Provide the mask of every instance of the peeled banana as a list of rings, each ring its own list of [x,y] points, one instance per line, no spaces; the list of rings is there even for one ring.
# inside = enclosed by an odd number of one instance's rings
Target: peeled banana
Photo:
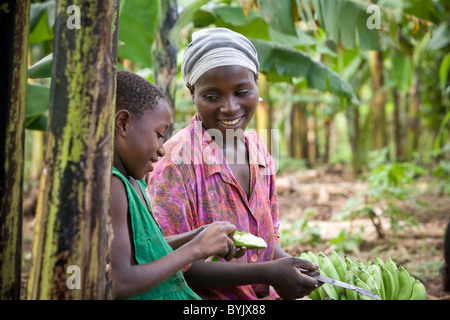
[[[301,254],[300,258],[311,261],[319,265],[319,269],[320,273],[327,277],[355,285],[369,290],[380,296],[382,300],[425,300],[427,295],[425,286],[420,280],[413,278],[403,266],[398,266],[390,257],[383,260],[378,257],[366,264],[359,260],[355,260],[348,256],[344,256],[333,250],[328,257],[322,252],[315,253],[309,251]],[[364,295],[360,294],[352,290],[342,288],[328,284],[324,284],[309,295],[309,299],[316,300],[332,299],[335,300],[363,300],[374,299]]]

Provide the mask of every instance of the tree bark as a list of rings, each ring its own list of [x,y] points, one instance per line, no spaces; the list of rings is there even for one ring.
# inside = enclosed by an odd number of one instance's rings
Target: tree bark
[[[118,3],[111,0],[97,1],[81,0],[77,2],[81,12],[79,29],[69,27],[67,9],[73,1],[63,0],[58,2],[56,10],[54,58],[52,68],[52,80],[50,96],[48,133],[36,215],[35,232],[33,244],[33,259],[27,291],[27,299],[104,299],[107,294],[106,260],[108,248],[108,217],[112,159],[113,125],[115,106],[115,90],[116,54],[110,48],[116,27]]]
[[[9,1],[1,1],[0,18],[0,72],[0,158],[0,287],[0,300],[20,299],[22,248],[22,226],[23,218],[22,211],[23,189],[24,150],[26,99],[28,42],[29,28],[30,0],[11,0]]]
[[[155,84],[162,90],[166,97],[169,105],[175,112],[175,103],[176,81],[178,72],[177,65],[178,44],[170,40],[170,32],[178,19],[177,4],[177,0],[168,0],[166,1],[160,1],[160,12],[158,16],[163,20],[157,22],[161,25],[157,29],[160,31],[155,34],[153,53],[153,70],[155,70]],[[166,139],[170,138],[173,132],[173,123],[169,128],[166,135]]]

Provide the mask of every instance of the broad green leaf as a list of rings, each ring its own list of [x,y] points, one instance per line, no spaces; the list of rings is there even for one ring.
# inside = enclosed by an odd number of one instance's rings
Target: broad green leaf
[[[144,67],[151,67],[152,63],[152,57],[151,50],[154,39],[159,6],[159,2],[154,0],[122,0],[120,5],[119,18],[119,38],[125,45],[118,47],[118,57],[125,58],[131,60]]]
[[[48,115],[47,113],[43,113],[38,115],[28,116],[26,117],[25,126],[26,129],[32,130],[36,130],[45,131],[47,127]]]
[[[375,29],[377,28],[369,29],[367,26],[367,20],[372,16],[364,10],[365,6],[360,5],[357,13],[356,28],[357,28],[359,47],[363,50],[379,50],[380,48],[379,30]],[[379,18],[381,19],[381,10]]]
[[[269,27],[267,24],[257,11],[252,10],[251,9],[246,19],[241,7],[219,7],[218,8],[214,8],[213,13],[217,16],[217,20],[214,21],[214,24],[218,27],[224,27],[234,31],[242,34],[249,38],[256,38],[260,39],[269,40],[270,38]],[[232,19],[232,15],[228,14],[230,12],[237,12],[236,16],[244,17],[241,22],[233,18]],[[225,8],[229,8],[230,11],[226,14],[222,14],[224,9]]]
[[[339,42],[339,27],[340,21],[337,13],[339,12],[339,1],[330,1],[320,0],[320,7],[317,8],[318,11],[317,14],[322,17],[323,22],[322,29],[324,29],[329,39],[333,40],[335,42]],[[321,12],[318,10],[322,10]]]
[[[390,74],[395,85],[402,91],[407,92],[409,89],[412,77],[412,65],[411,58],[403,55],[396,55],[392,57],[392,70]]]
[[[346,0],[340,0],[339,3],[339,14],[338,12],[339,20],[339,35],[343,45],[347,48],[352,49],[356,47],[356,39],[357,21],[360,8],[358,4],[352,1]],[[363,28],[367,28],[365,24]]]
[[[178,42],[179,36],[182,29],[187,25],[192,22],[196,12],[208,1],[206,0],[196,0],[198,1],[194,1],[182,11],[179,15],[177,20],[175,24],[170,32],[170,36],[169,37],[176,43]]]
[[[48,109],[49,102],[50,88],[46,86],[39,85],[28,83],[27,86],[26,109],[26,119],[25,126],[27,129],[40,130],[46,130]]]
[[[40,19],[42,15],[46,12],[45,20],[49,29],[53,28],[55,21],[55,12],[56,7],[55,0],[50,0],[43,2],[34,2],[30,4],[30,32],[34,30]]]
[[[223,6],[222,7],[218,7],[214,9],[214,12],[225,22],[232,25],[237,26],[242,26],[247,24],[247,18],[244,13],[243,8],[239,7]]]
[[[47,56],[43,58],[28,68],[28,77],[33,79],[38,78],[44,78],[51,77],[51,70],[53,57],[53,53],[52,53]]]
[[[439,71],[439,77],[441,85],[441,90],[445,91],[445,88],[447,81],[450,69],[450,54],[447,54],[443,59],[440,66]]]
[[[336,73],[321,62],[314,59],[302,51],[283,45],[268,41],[257,39],[250,39],[255,46],[258,52],[258,58],[261,66],[260,70],[266,74],[271,81],[288,78],[305,78],[309,88],[317,89],[324,92],[328,91],[338,96],[347,98],[352,103],[357,103],[357,99],[352,90],[351,86]]]
[[[217,18],[216,14],[211,10],[207,9],[205,10],[197,10],[192,17],[192,21],[194,25],[195,28],[203,28],[209,26],[211,23],[212,25]]]
[[[292,1],[288,0],[281,1],[265,0],[259,0],[261,14],[264,20],[271,26],[281,32],[287,34],[292,35],[296,35],[296,31],[294,22]]]
[[[29,43],[32,44],[38,43],[51,40],[54,38],[53,33],[53,27],[49,27],[48,20],[48,15],[47,11],[43,11],[43,12],[39,17],[33,28],[30,32],[29,37]]]
[[[31,116],[40,114],[46,112],[48,109],[50,92],[50,88],[48,86],[44,86],[30,83],[27,84],[26,107],[26,116]]]
[[[287,45],[292,47],[309,46],[315,46],[319,44],[317,40],[312,36],[301,30],[297,27],[297,36],[287,35],[280,32],[274,29],[269,26],[270,39],[281,44]]]
[[[427,44],[427,48],[432,49],[440,49],[445,48],[445,47],[450,45],[450,22],[442,22],[433,33],[431,38]]]

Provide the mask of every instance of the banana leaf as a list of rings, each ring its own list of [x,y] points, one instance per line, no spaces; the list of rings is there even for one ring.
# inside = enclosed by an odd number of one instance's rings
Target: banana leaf
[[[279,44],[274,42],[257,39],[250,39],[258,51],[258,57],[260,64],[260,70],[266,74],[268,80],[275,82],[280,81],[286,81],[290,82],[292,78],[302,78],[306,79],[308,87],[324,92],[330,92],[340,97],[348,99],[350,103],[355,104],[359,102],[349,83],[344,80],[334,71],[321,62],[314,59],[304,52],[285,45]]]

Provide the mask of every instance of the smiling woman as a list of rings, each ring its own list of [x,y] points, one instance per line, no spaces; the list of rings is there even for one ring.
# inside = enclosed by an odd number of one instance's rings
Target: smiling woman
[[[207,299],[276,299],[280,297],[287,299],[303,297],[316,288],[317,280],[298,272],[296,267],[302,266],[310,271],[317,267],[308,261],[292,257],[283,251],[279,245],[278,201],[275,186],[275,168],[273,160],[261,139],[255,132],[245,130],[255,112],[259,100],[257,86],[259,64],[256,51],[252,43],[242,35],[224,28],[204,29],[193,34],[193,40],[184,53],[181,68],[182,75],[197,110],[189,125],[165,143],[166,154],[155,165],[154,169],[148,176],[150,198],[155,215],[166,237],[194,230],[214,221],[228,221],[235,225],[239,231],[252,234],[262,239],[268,246],[249,248],[242,256],[229,262],[222,260],[215,263],[205,263],[202,259],[183,268],[188,283],[200,297]]]

